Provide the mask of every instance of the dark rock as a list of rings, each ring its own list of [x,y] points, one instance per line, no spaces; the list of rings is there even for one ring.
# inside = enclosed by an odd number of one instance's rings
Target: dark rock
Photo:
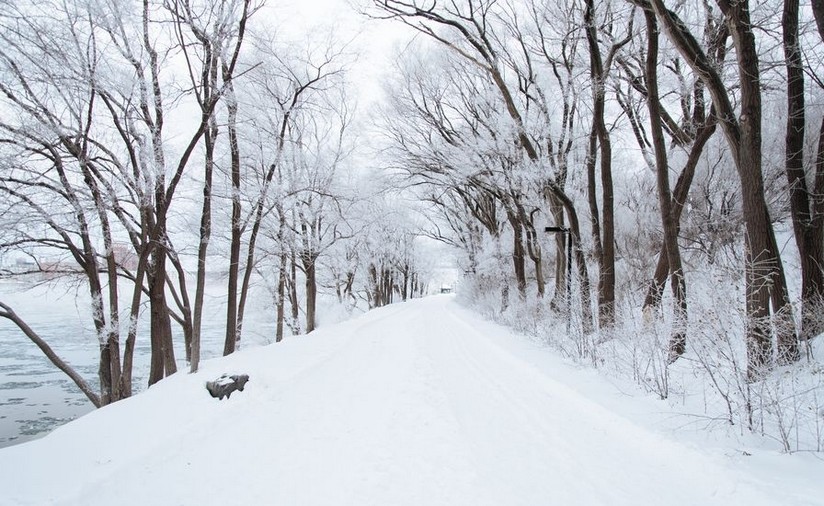
[[[215,380],[206,383],[206,387],[212,397],[221,400],[224,396],[228,399],[234,390],[243,391],[245,386],[249,379],[249,376],[245,374],[235,375],[231,375],[223,374],[222,376]]]

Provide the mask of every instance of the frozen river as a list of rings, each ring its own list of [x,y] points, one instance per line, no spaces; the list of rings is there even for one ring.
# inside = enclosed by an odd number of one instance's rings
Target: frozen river
[[[54,428],[94,409],[92,405],[67,376],[55,367],[31,341],[9,320],[0,318],[0,447],[16,444],[41,436]],[[96,389],[99,385],[97,377],[98,344],[89,315],[88,295],[62,283],[29,288],[25,285],[3,280],[0,284],[0,300],[10,305],[58,354],[78,371]],[[203,332],[203,359],[221,355],[223,345],[225,304],[221,298],[207,296]],[[268,296],[262,288],[257,297],[252,297],[244,333],[245,343],[264,344],[271,341],[273,324],[266,308]],[[146,388],[150,347],[145,324],[137,339],[134,370],[134,391]],[[182,338],[176,338],[178,369],[186,371],[185,356],[182,347]],[[216,280],[211,293],[221,293],[222,283]]]

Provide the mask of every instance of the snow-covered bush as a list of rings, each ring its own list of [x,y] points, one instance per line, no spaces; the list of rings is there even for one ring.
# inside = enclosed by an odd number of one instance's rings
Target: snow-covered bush
[[[509,306],[502,310],[500,294],[507,279],[502,276],[495,279],[474,277],[464,282],[460,299],[488,317],[508,326],[554,349],[574,362],[597,368],[609,376],[631,380],[642,390],[678,407],[679,411],[712,427],[733,434],[757,434],[777,443],[777,448],[786,452],[824,450],[824,364],[818,358],[824,351],[820,342],[803,343],[802,362],[776,368],[757,381],[752,381],[747,374],[747,352],[742,331],[746,318],[739,294],[740,286],[730,269],[718,264],[711,269],[690,276],[690,316],[686,355],[671,363],[669,353],[671,301],[669,292],[665,292],[659,311],[645,317],[639,307],[642,294],[623,298],[617,309],[617,325],[609,330],[601,330],[587,334],[581,331],[580,318],[550,307],[549,298],[511,296]]]

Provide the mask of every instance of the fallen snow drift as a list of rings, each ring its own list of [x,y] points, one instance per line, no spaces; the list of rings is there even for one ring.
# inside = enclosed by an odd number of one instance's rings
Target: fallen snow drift
[[[558,361],[555,368],[539,367],[508,349],[513,335],[457,306],[452,297],[438,296],[377,309],[359,318],[274,345],[250,349],[204,363],[198,375],[177,374],[129,400],[93,412],[36,441],[0,450],[0,504],[17,505],[433,505],[749,505],[824,505],[823,461],[813,458],[772,454],[764,473],[754,473],[736,457],[689,445],[610,410],[575,386],[578,371]],[[210,397],[203,385],[224,373],[250,374],[246,389],[221,402]]]

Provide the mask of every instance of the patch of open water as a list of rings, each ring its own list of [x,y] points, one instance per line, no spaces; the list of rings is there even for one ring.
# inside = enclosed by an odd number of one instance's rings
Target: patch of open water
[[[37,438],[65,423],[92,411],[94,407],[65,374],[54,366],[36,346],[9,320],[0,318],[0,448]],[[65,360],[71,365],[96,389],[99,385],[97,374],[98,344],[89,314],[88,296],[63,284],[54,284],[32,287],[3,280],[0,284],[0,300],[8,304]],[[207,309],[204,313],[202,359],[220,356],[223,346],[225,302],[219,295],[223,285],[215,283],[206,299]],[[268,299],[264,292],[253,300],[247,312],[244,335],[245,344],[267,344],[272,334],[271,312],[266,308]],[[142,317],[136,346],[133,376],[133,388],[136,393],[146,388],[150,353],[147,318]],[[182,340],[178,332],[175,342],[179,371],[187,370]]]

